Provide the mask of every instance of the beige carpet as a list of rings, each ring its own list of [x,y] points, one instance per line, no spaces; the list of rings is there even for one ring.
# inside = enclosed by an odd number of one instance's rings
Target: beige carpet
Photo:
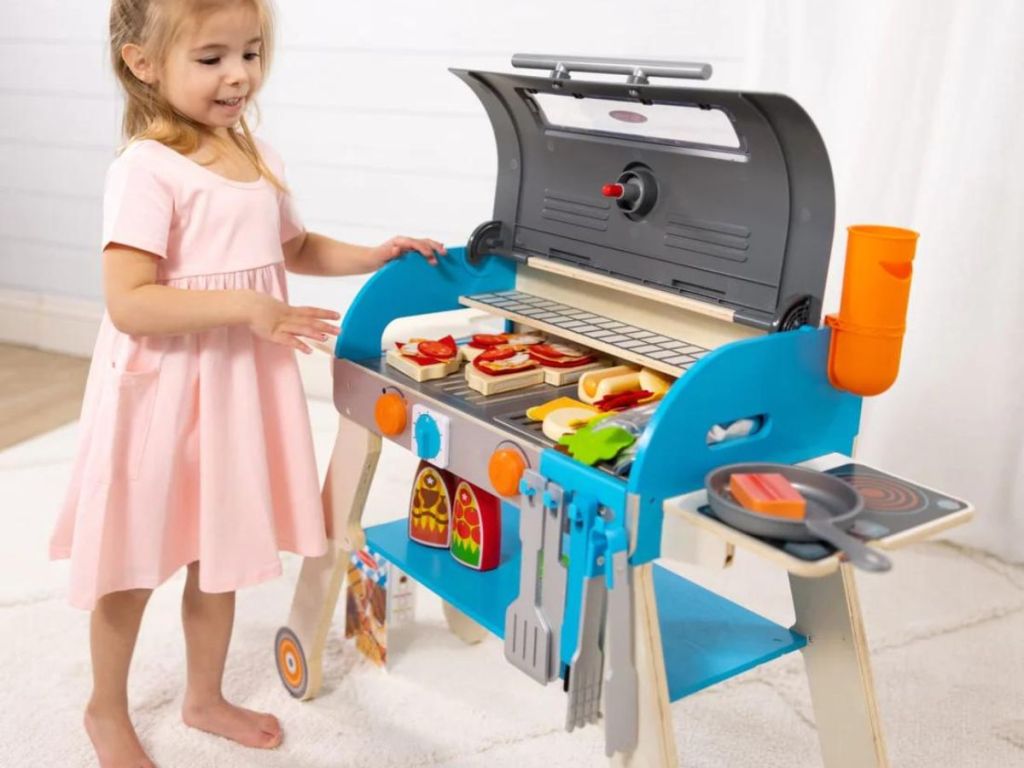
[[[285,578],[240,593],[237,625],[228,667],[228,692],[240,703],[277,712],[286,728],[286,742],[274,753],[257,753],[184,727],[178,716],[183,677],[183,644],[178,615],[182,574],[157,591],[145,617],[131,680],[131,695],[140,737],[160,766],[335,768],[350,766],[438,766],[468,768],[567,768],[604,765],[601,731],[595,727],[571,734],[563,733],[564,697],[556,685],[542,688],[504,662],[498,640],[467,648],[445,630],[438,601],[420,589],[415,638],[387,673],[367,664],[333,632],[325,667],[325,689],[319,699],[303,704],[288,697],[275,676],[272,654],[273,634],[287,616],[299,561],[288,557]],[[1024,570],[942,544],[926,544],[896,553],[894,571],[886,576],[863,576],[859,583],[891,763],[898,768],[1007,768],[1024,764]],[[65,564],[45,561],[46,541],[68,475],[76,428],[73,424],[0,453],[0,494],[5,535],[0,540],[0,633],[4,662],[0,766],[76,768],[95,765],[79,719],[90,685],[87,637],[88,616],[64,603]],[[672,705],[682,765],[709,768],[797,768],[821,765],[801,657],[797,653]],[[785,576],[742,553],[735,567],[725,572],[686,571],[694,578],[782,624],[792,622]],[[387,445],[365,517],[371,524],[400,515],[414,461],[407,453]],[[329,403],[310,403],[319,458],[323,468],[332,446],[336,418]]]

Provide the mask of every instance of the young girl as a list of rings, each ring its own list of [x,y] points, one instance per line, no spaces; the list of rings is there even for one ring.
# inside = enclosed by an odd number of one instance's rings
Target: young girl
[[[267,0],[113,0],[110,21],[114,69],[127,95],[124,125],[129,144],[108,171],[104,202],[103,252],[106,311],[96,345],[82,411],[80,444],[69,492],[52,538],[51,557],[71,559],[71,604],[91,611],[92,692],[84,722],[102,766],[152,766],[129,719],[126,679],[140,620],[151,590],[185,565],[188,570],[181,606],[188,660],[182,716],[186,724],[254,747],[274,748],[283,736],[276,718],[226,703],[220,689],[234,615],[234,590],[280,575],[279,549],[314,558],[327,550],[308,416],[293,351],[311,352],[304,339],[324,340],[338,333],[336,311],[287,305],[285,270],[304,274],[339,275],[370,272],[406,250],[418,251],[432,263],[444,247],[431,240],[397,237],[376,248],[349,245],[304,231],[286,189],[281,161],[268,146],[253,139],[244,117],[267,73],[274,33]]]

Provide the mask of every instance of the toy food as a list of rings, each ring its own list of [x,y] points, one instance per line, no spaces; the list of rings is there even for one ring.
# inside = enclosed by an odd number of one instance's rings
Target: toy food
[[[500,503],[497,497],[462,479],[456,487],[454,498],[453,525],[451,544],[451,553],[455,560],[475,570],[491,570],[499,565],[501,540]]]
[[[669,389],[675,380],[666,375],[648,368],[642,368],[639,374],[639,385],[640,389],[648,391],[655,397],[663,396]]]
[[[530,357],[528,353],[521,351],[510,345],[500,345],[488,348],[474,358],[472,365],[481,371],[489,375],[503,375],[538,367],[538,363]]]
[[[578,390],[579,399],[586,403],[591,404],[609,394],[616,394],[640,389],[639,375],[638,370],[630,366],[623,365],[592,371],[584,374],[579,381]]]
[[[729,478],[729,490],[741,506],[761,514],[793,520],[803,520],[805,513],[806,501],[783,474],[777,473],[734,473]]]
[[[405,342],[396,342],[395,348],[387,351],[385,358],[388,364],[415,380],[420,382],[443,377],[455,372],[459,368],[458,348],[453,337],[449,335],[439,340],[419,339],[411,339]]]
[[[543,418],[542,429],[544,435],[554,442],[558,442],[564,435],[574,432],[580,427],[587,423],[597,415],[589,408],[568,407],[551,411]]]
[[[599,409],[568,397],[559,397],[554,400],[529,408],[526,412],[526,417],[533,421],[543,421],[546,416],[553,411],[563,408],[572,407],[583,409],[588,409],[595,415],[600,412]]]
[[[455,479],[449,472],[435,467],[425,461],[421,461],[415,476],[409,510],[409,537],[414,541],[431,547],[448,548],[451,540],[451,524],[453,490],[455,486]]]
[[[527,350],[531,358],[545,366],[564,368],[570,368],[588,364],[594,361],[595,357],[593,353],[588,350],[578,346],[561,343],[542,344],[531,345]]]

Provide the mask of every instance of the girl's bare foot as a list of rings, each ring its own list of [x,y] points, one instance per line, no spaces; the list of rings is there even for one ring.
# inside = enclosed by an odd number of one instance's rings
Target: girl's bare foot
[[[93,744],[101,768],[155,768],[155,764],[147,757],[126,711],[116,710],[104,710],[91,705],[86,708],[84,723],[88,735]]]
[[[221,698],[216,700],[199,704],[186,701],[182,711],[183,722],[188,726],[230,739],[243,745],[255,748],[272,749],[280,745],[284,736],[277,718],[270,714],[257,712],[233,705]]]

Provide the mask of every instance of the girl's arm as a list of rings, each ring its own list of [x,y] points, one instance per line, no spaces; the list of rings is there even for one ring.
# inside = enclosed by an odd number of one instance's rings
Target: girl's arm
[[[297,337],[302,336],[319,340],[338,333],[338,326],[322,321],[340,319],[338,312],[310,307],[292,307],[267,294],[250,290],[202,290],[182,289],[156,284],[158,256],[132,248],[112,245],[104,250],[104,289],[108,313],[114,326],[124,333],[135,336],[187,334],[227,325],[247,325],[258,337],[307,352],[312,350]]]
[[[362,246],[344,243],[316,233],[304,233],[283,244],[286,269],[292,273],[325,276],[338,276],[368,273],[376,270],[405,251],[418,251],[432,264],[436,264],[437,254],[447,254],[444,246],[439,242],[424,238],[395,237],[376,247]]]

